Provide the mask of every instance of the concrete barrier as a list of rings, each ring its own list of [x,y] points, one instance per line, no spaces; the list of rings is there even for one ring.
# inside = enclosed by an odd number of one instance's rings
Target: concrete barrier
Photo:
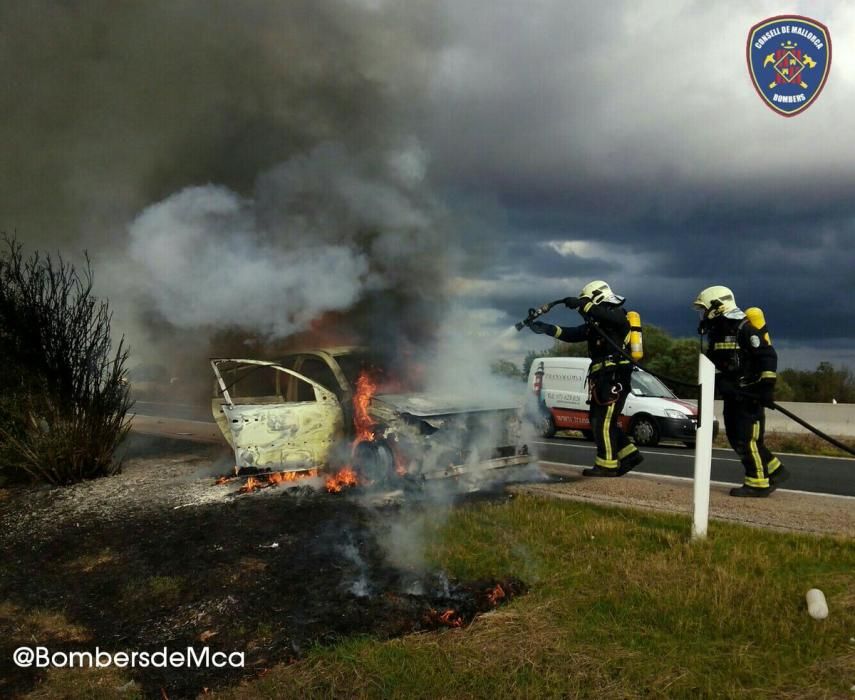
[[[855,436],[855,404],[839,404],[792,402],[780,402],[780,405],[822,431],[832,436],[838,436],[851,437]],[[766,409],[766,432],[809,433],[809,431],[786,416],[776,411]],[[722,402],[718,400],[714,402],[714,412],[716,417],[720,422],[720,429],[724,428],[722,408]]]

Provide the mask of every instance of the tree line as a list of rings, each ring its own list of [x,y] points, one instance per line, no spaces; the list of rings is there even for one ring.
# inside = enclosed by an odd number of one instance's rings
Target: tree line
[[[831,363],[822,361],[815,370],[779,369],[776,387],[776,400],[825,403],[855,403],[855,374],[849,368],[835,368]],[[700,346],[697,338],[673,338],[664,330],[652,325],[644,325],[644,358],[641,363],[646,368],[659,375],[690,383],[697,382],[697,360]],[[531,351],[525,357],[521,366],[507,360],[499,360],[493,364],[493,371],[498,374],[524,381],[528,376],[532,362],[538,357],[549,356],[580,357],[587,356],[587,343],[567,343],[556,340],[550,349],[543,351]],[[696,398],[696,392],[674,383],[670,387],[677,395],[686,398]]]

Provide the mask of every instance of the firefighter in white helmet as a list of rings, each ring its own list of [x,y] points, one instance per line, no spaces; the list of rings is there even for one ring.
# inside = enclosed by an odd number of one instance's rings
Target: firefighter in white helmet
[[[781,463],[764,445],[765,418],[764,407],[773,405],[777,358],[762,312],[755,307],[743,312],[736,304],[733,292],[727,287],[716,285],[702,290],[693,303],[701,318],[699,333],[709,336],[706,353],[717,369],[716,386],[723,399],[725,428],[730,445],[740,458],[745,470],[744,485],[729,492],[733,497],[766,497],[790,475]]]
[[[623,306],[625,299],[614,294],[606,282],[598,280],[585,285],[577,296],[564,299],[564,304],[571,309],[577,309],[585,321],[581,326],[565,327],[534,321],[526,323],[535,333],[545,333],[565,342],[587,342],[591,363],[588,376],[591,429],[595,439],[597,450],[594,466],[581,472],[586,476],[618,477],[623,475],[642,462],[643,456],[619,426],[618,420],[631,388],[632,365],[629,359],[615,348],[622,348],[627,355],[630,338],[630,326]],[[597,329],[613,341],[608,342]]]

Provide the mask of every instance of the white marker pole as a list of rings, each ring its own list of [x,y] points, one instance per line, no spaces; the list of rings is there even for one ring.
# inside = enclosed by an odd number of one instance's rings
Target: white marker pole
[[[692,536],[693,540],[706,538],[709,515],[710,483],[711,472],[713,413],[713,405],[715,381],[715,367],[705,355],[699,355],[698,372],[698,382],[700,386],[700,396],[698,404],[699,427],[696,434],[693,494],[694,499]]]

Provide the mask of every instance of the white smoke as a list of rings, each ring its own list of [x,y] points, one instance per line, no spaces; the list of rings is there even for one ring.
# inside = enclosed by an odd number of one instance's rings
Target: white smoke
[[[186,189],[143,211],[130,226],[130,254],[148,274],[150,298],[164,318],[177,326],[240,325],[251,327],[266,335],[285,336],[305,327],[308,322],[325,311],[347,309],[358,297],[368,271],[368,262],[364,255],[342,245],[314,245],[288,250],[279,249],[264,241],[256,228],[251,202],[242,200],[234,193],[223,187],[207,186]]]
[[[360,162],[339,146],[325,145],[259,175],[253,198],[243,198],[227,188],[214,185],[187,188],[144,210],[129,226],[129,256],[142,268],[148,299],[163,318],[181,328],[241,326],[269,337],[285,337],[304,329],[324,312],[349,310],[370,292],[406,290],[432,271],[439,272],[442,256],[435,251],[445,248],[429,199],[420,193],[424,176],[423,152],[412,144],[377,161]]]
[[[497,330],[502,312],[487,308],[469,308],[459,304],[452,304],[447,309],[436,330],[434,344],[421,359],[425,369],[426,385],[432,393],[461,397],[469,397],[476,401],[508,406],[522,404],[524,386],[520,382],[494,374],[492,368],[494,363],[505,356],[507,352],[502,334]]]

